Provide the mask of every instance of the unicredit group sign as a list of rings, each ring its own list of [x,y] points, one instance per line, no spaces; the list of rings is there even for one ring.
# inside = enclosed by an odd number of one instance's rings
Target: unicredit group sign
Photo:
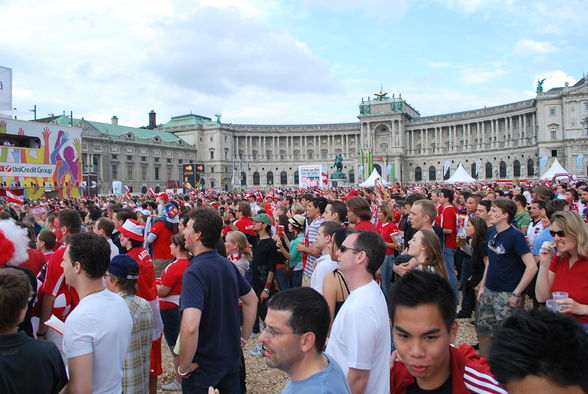
[[[40,164],[18,163],[4,163],[0,165],[0,176],[10,176],[17,177],[21,176],[28,177],[50,177],[53,175],[56,166],[51,164]]]

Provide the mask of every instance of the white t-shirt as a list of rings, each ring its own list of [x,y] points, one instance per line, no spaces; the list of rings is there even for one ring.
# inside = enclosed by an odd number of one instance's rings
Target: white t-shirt
[[[533,249],[536,237],[544,230],[541,220],[539,220],[535,225],[532,221],[529,225],[527,231],[527,239],[531,250],[532,249]]]
[[[114,393],[119,394],[123,391],[121,382],[125,357],[129,346],[133,323],[126,302],[120,296],[106,289],[100,292],[84,297],[66,319],[63,346],[65,355],[68,359],[93,353],[93,375],[92,390],[93,394],[102,393]]]
[[[111,239],[107,239],[108,242],[110,246],[111,251],[110,254],[110,260],[111,260],[118,255],[119,255],[119,250],[118,248]]]
[[[337,262],[332,260],[330,255],[321,255],[316,261],[316,265],[311,277],[310,287],[314,289],[322,295],[323,293],[323,282],[325,277],[329,272],[333,272],[338,266]]]
[[[390,378],[389,361],[391,350],[390,325],[385,298],[379,286],[373,281],[352,291],[344,303],[334,320],[331,333],[326,350],[326,353],[336,361],[347,377],[350,368],[370,371],[365,393],[388,393],[390,389],[389,382]]]

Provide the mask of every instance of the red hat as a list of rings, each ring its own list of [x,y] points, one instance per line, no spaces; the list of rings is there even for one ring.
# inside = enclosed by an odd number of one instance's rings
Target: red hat
[[[139,222],[133,219],[127,219],[123,225],[118,229],[122,234],[128,238],[138,241],[144,241],[144,231],[145,227]]]
[[[353,197],[355,197],[359,195],[359,192],[356,190],[351,190],[348,194],[347,196],[343,197],[343,200],[347,200]]]
[[[162,198],[165,203],[169,202],[169,195],[166,193],[161,193],[156,196]]]

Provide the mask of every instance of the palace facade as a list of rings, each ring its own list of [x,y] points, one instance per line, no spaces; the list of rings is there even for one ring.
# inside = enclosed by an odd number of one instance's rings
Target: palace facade
[[[360,101],[358,122],[333,124],[266,125],[232,124],[193,114],[177,116],[162,125],[157,125],[153,110],[149,115],[149,126],[142,128],[119,126],[115,115],[110,124],[58,116],[43,120],[55,123],[71,124],[83,128],[84,171],[97,171],[101,193],[110,193],[113,180],[119,180],[139,192],[151,187],[163,189],[180,183],[182,163],[204,163],[204,186],[223,189],[265,187],[294,187],[298,185],[298,165],[321,164],[331,173],[335,170],[333,163],[336,154],[342,154],[344,171],[350,184],[361,182],[367,177],[367,162],[363,161],[364,173],[358,173],[363,159],[371,155],[374,167],[389,181],[411,182],[441,182],[449,177],[461,163],[471,175],[482,181],[510,178],[535,179],[548,169],[555,158],[570,172],[579,177],[588,177],[588,160],[578,160],[578,155],[588,154],[588,81],[583,77],[578,83],[538,93],[533,99],[481,109],[433,116],[423,116],[400,96],[382,94]]]

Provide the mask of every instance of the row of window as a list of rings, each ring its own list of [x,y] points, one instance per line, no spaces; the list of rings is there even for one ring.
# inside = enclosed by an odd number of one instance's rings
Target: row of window
[[[279,173],[279,185],[288,185],[288,174],[285,170]],[[274,174],[271,170],[266,173],[266,185],[274,185]],[[253,185],[257,186],[260,185],[261,177],[259,172],[255,171],[252,177]],[[240,182],[241,186],[247,186],[247,175],[245,172],[241,172],[241,178]],[[293,174],[294,181],[293,184],[299,184],[299,174],[297,169]],[[349,174],[349,182],[354,184],[355,180],[354,171],[350,169]]]
[[[111,164],[111,171],[112,179],[115,180],[119,178],[118,169],[118,164]],[[127,180],[135,180],[134,167],[132,166],[127,166]],[[141,179],[146,180],[148,179],[148,166],[141,166]],[[154,180],[160,180],[160,167],[154,167],[153,170]],[[168,165],[167,170],[167,180],[172,180],[172,167]],[[180,167],[180,174],[182,170]]]
[[[484,169],[484,174],[486,179],[490,179],[494,177],[507,178],[507,164],[503,161],[501,161],[495,174],[493,173],[494,169],[492,163],[487,162]],[[516,159],[513,163],[512,171],[512,177],[521,177],[521,163]],[[533,177],[535,174],[535,162],[530,158],[527,162],[527,177]],[[437,181],[437,168],[434,166],[430,166],[428,170],[428,181]],[[423,181],[423,171],[421,167],[415,167],[414,178],[416,182]],[[480,178],[480,174],[476,174],[476,163],[471,163],[471,173],[474,178]],[[444,181],[445,180],[449,179],[451,175],[451,170],[448,170],[443,176]]]
[[[126,160],[129,161],[134,161],[134,157],[131,155],[126,155]],[[112,160],[118,160],[118,154],[112,154],[111,157]],[[145,162],[147,161],[147,157],[145,156],[141,156],[140,159],[141,162]],[[167,165],[172,163],[172,159],[167,157],[166,161]],[[155,163],[159,163],[160,162],[160,158],[158,157],[154,157],[154,161]],[[181,164],[183,163],[183,159],[178,159],[178,163]]]

